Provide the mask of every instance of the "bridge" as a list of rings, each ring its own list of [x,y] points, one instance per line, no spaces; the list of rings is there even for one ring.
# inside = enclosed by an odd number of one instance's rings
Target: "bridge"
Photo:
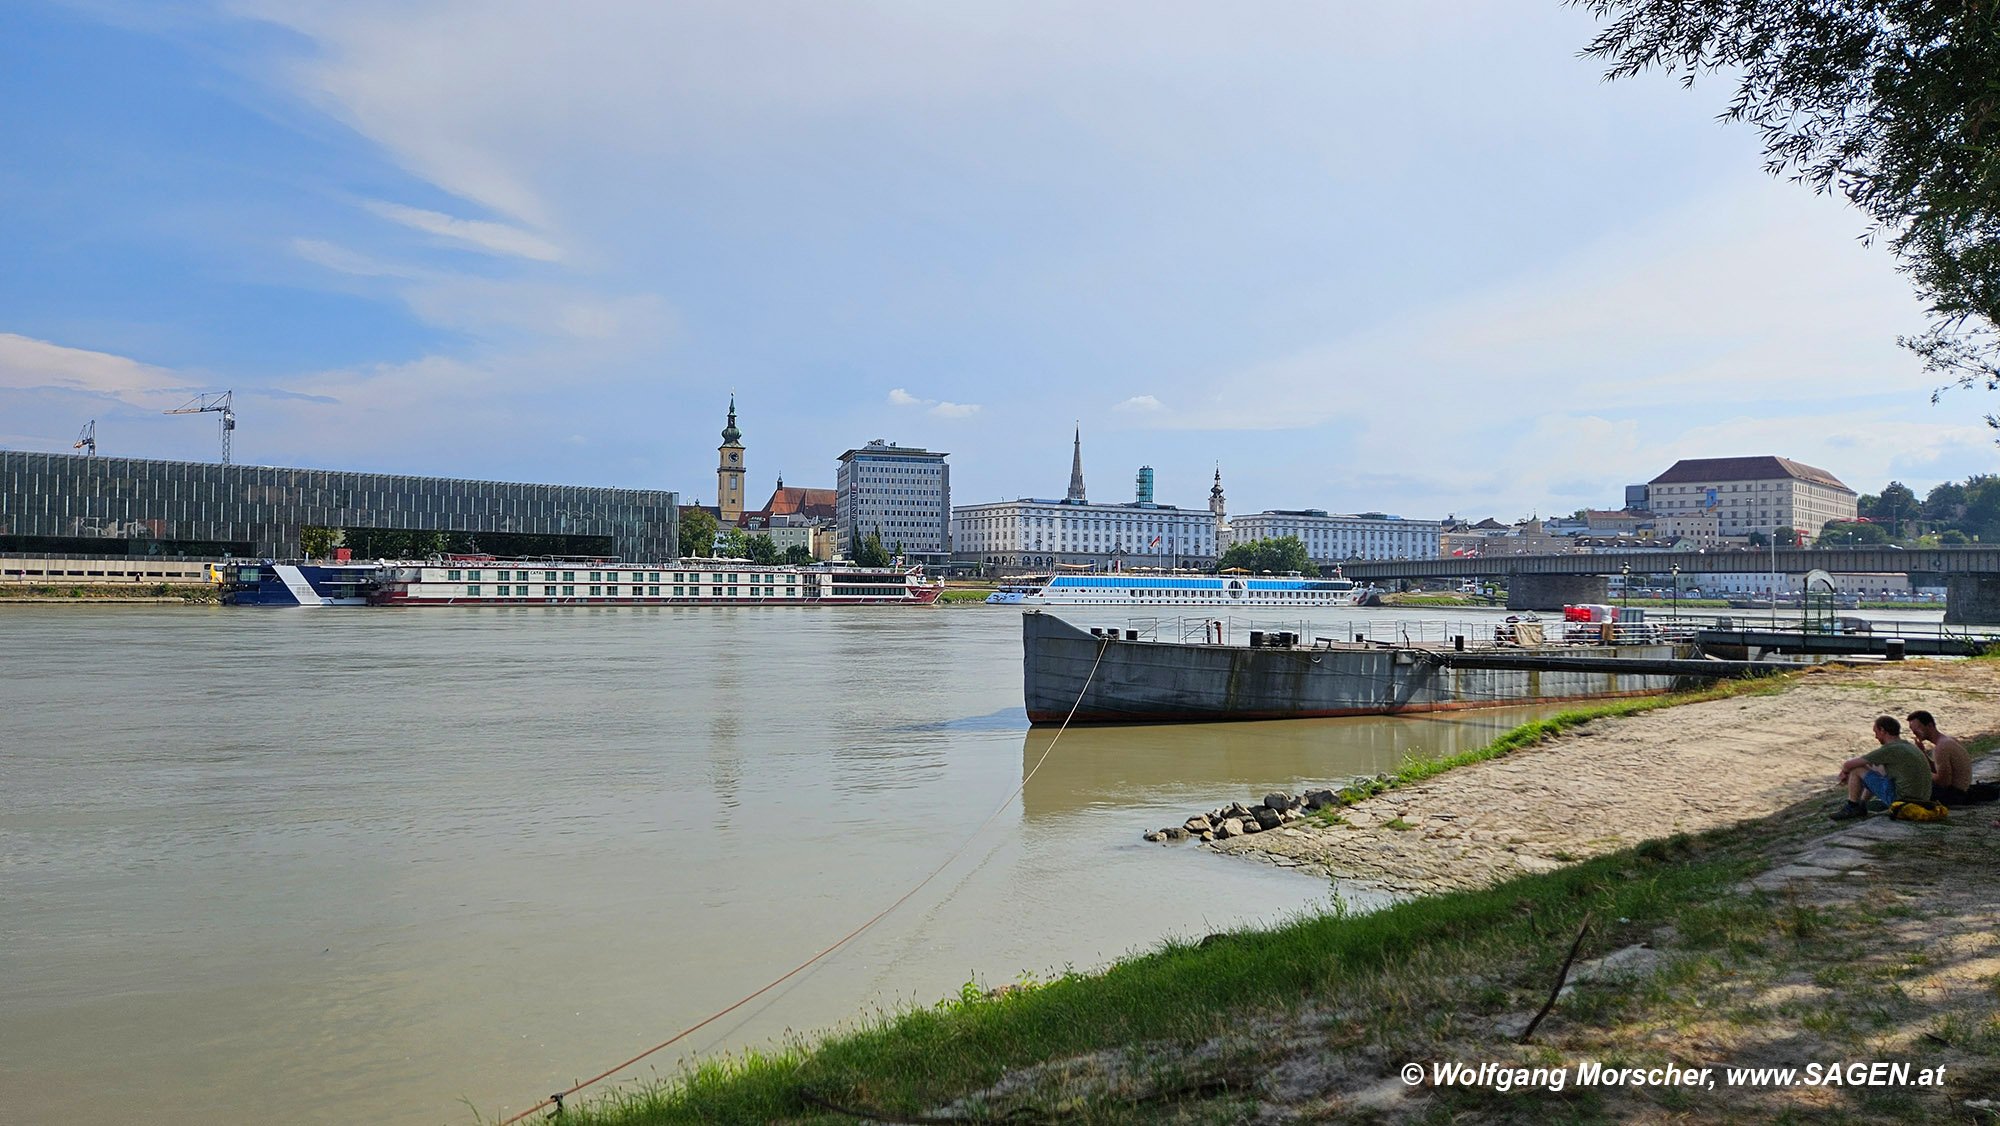
[[[1361,562],[1342,565],[1342,575],[1360,581],[1415,579],[1505,579],[1510,609],[1552,610],[1573,603],[1602,603],[1608,598],[1608,576],[1628,572],[1634,575],[1774,573],[1800,575],[1817,568],[1832,573],[1905,573],[1918,585],[1945,585],[1947,623],[2000,623],[2000,545],[1905,549],[1877,546],[1847,548],[1726,551],[1634,551],[1552,555],[1514,555]]]

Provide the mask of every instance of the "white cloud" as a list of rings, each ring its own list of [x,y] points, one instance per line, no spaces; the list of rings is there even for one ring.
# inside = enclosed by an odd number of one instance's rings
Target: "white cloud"
[[[140,405],[153,405],[161,398],[188,392],[188,379],[170,370],[108,353],[72,348],[16,334],[0,333],[0,388],[20,390],[43,389],[88,393]]]
[[[554,262],[564,257],[561,249],[551,242],[530,232],[506,224],[488,221],[463,219],[433,211],[380,201],[371,201],[365,206],[377,215],[408,227],[444,238],[465,246],[495,255],[520,257],[543,262]]]
[[[983,408],[978,404],[964,404],[915,396],[903,388],[892,388],[888,394],[887,401],[892,405],[900,407],[922,407],[932,416],[947,419],[964,419],[979,413]]]
[[[1112,409],[1119,412],[1149,414],[1161,412],[1166,409],[1164,404],[1155,396],[1147,394],[1130,397],[1114,405]]]

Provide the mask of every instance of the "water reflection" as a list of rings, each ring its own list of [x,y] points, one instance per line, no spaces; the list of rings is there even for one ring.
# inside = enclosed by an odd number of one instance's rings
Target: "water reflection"
[[[1058,737],[1055,727],[1033,728],[1023,738],[1024,813],[1030,820],[1094,807],[1154,805],[1164,792],[1182,793],[1204,807],[1276,789],[1295,790],[1333,783],[1352,776],[1395,770],[1407,758],[1435,758],[1474,749],[1520,723],[1559,711],[1560,704],[1425,715],[1291,720],[1212,724],[1073,726]]]

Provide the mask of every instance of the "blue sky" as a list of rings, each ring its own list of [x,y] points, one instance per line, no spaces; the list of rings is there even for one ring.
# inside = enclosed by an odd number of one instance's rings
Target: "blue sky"
[[[831,485],[836,454],[875,437],[951,451],[955,501],[1062,495],[1078,421],[1093,499],[1128,499],[1135,468],[1154,465],[1161,501],[1200,506],[1218,461],[1235,511],[1295,507],[1511,517],[1608,505],[1679,457],[1777,453],[1827,468],[1863,492],[1897,477],[1917,488],[1996,468],[1985,396],[1958,391],[1931,405],[1931,380],[1893,338],[1922,326],[1921,311],[1853,211],[1765,175],[1750,131],[1715,123],[1723,85],[1684,91],[1663,76],[1606,86],[1576,52],[1593,34],[1587,15],[1551,4],[952,3],[193,3],[27,3],[0,9],[0,446],[64,451],[92,417],[104,454],[209,459],[218,447],[212,418],[161,416],[200,390],[237,390],[237,461],[662,488],[712,502],[715,446],[729,392],[737,392],[756,498],[774,483]]]

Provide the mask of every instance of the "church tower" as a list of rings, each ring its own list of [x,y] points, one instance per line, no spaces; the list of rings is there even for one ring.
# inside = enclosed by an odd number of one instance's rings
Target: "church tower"
[[[732,391],[726,425],[721,434],[723,441],[719,448],[717,500],[720,525],[726,529],[736,525],[744,510],[744,449],[737,423],[734,396]]]
[[[1080,422],[1076,429],[1074,437],[1072,470],[1065,503],[1079,505],[1087,504],[1080,450]]]
[[[1215,549],[1218,557],[1229,549],[1231,538],[1231,530],[1226,518],[1226,502],[1218,465],[1215,471],[1214,482],[1210,493],[1209,508],[1213,516],[1215,528]]]

